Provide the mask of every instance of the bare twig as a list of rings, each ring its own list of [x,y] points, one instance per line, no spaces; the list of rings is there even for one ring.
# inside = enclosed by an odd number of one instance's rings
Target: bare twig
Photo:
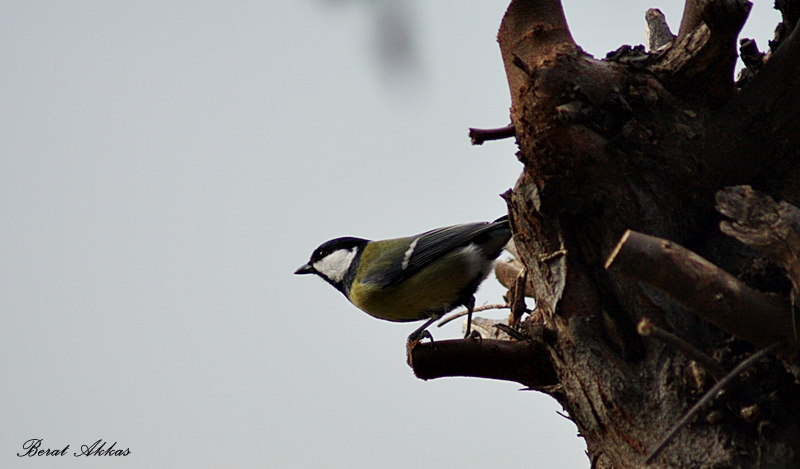
[[[692,360],[698,363],[713,375],[718,381],[726,376],[726,372],[719,363],[692,345],[677,336],[666,331],[652,324],[647,318],[640,320],[637,329],[640,335],[645,336],[652,336],[675,348]]]
[[[460,311],[450,314],[440,319],[441,320],[437,323],[437,327],[441,327],[452,321],[456,319],[467,315],[469,310],[465,309]],[[474,313],[488,310],[497,309],[506,309],[510,308],[510,305],[497,303],[498,304],[489,304],[475,307],[472,311]]]
[[[489,129],[469,128],[469,136],[473,145],[481,145],[486,141],[504,139],[514,137],[516,134],[515,128],[513,124],[509,124],[508,126],[497,128]]]
[[[574,423],[574,419],[570,416],[558,411],[556,411],[556,414]]]
[[[645,461],[646,464],[650,464],[663,450],[671,441],[679,431],[685,427],[696,415],[704,406],[710,402],[740,374],[768,354],[776,351],[784,344],[779,342],[771,345],[760,350],[739,364],[721,380],[716,383],[681,419],[672,429]]]
[[[759,347],[780,341],[798,345],[792,330],[791,306],[787,298],[768,295],[754,290],[708,261],[683,247],[669,241],[628,230],[623,236],[606,262],[606,268],[617,268],[622,274],[649,284],[663,291],[677,301],[726,331]]]

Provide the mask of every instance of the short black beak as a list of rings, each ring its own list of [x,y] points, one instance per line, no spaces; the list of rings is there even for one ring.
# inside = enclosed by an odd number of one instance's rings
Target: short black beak
[[[308,264],[304,264],[304,265],[297,269],[297,270],[293,273],[297,275],[310,274],[315,273],[314,267]]]

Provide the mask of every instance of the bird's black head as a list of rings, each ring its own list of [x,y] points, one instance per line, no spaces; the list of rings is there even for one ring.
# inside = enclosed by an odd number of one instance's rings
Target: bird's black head
[[[352,237],[343,237],[327,241],[314,250],[308,263],[296,270],[294,274],[316,274],[330,283],[340,291],[345,292],[345,283],[364,247],[369,241],[364,239]]]

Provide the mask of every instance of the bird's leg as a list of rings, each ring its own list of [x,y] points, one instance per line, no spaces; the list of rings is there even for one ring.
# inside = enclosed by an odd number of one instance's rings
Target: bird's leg
[[[408,336],[408,342],[416,341],[418,342],[425,338],[429,338],[433,341],[432,335],[426,330],[433,322],[437,320],[442,316],[437,315],[432,317]]]
[[[472,319],[472,315],[475,304],[475,300],[474,296],[471,296],[467,303],[464,305],[467,309],[467,326],[466,331],[465,338],[481,338],[479,331],[472,331],[471,327]]]

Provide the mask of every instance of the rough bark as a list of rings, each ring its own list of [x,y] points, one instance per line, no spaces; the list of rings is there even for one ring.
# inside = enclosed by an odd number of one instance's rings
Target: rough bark
[[[640,468],[677,421],[714,385],[714,377],[669,343],[637,334],[636,324],[644,318],[731,370],[763,346],[778,340],[791,345],[779,355],[769,354],[733,380],[733,387],[709,403],[651,463],[649,467],[692,468],[800,468],[800,402],[795,303],[800,275],[798,221],[800,190],[800,1],[778,0],[784,18],[767,55],[759,52],[754,42],[741,42],[748,69],[737,84],[733,76],[738,36],[752,5],[745,0],[687,0],[678,36],[655,52],[625,45],[600,61],[583,52],[572,38],[559,0],[513,0],[502,21],[498,38],[511,95],[511,118],[524,170],[506,199],[519,257],[528,277],[527,294],[534,296],[537,308],[518,325],[522,340],[503,346],[487,341],[421,345],[409,351],[413,368],[425,378],[463,374],[516,381],[539,387],[563,404],[585,439],[594,468]],[[629,270],[604,266],[628,229],[692,250],[668,261],[664,248],[650,270],[636,269],[637,262],[651,262],[646,251],[625,253]],[[747,183],[778,199],[779,203],[749,189],[724,187]],[[514,270],[502,267],[507,284],[517,277]],[[677,267],[700,267],[707,277]],[[721,223],[717,210],[732,220]],[[720,310],[718,294],[728,302]]]

